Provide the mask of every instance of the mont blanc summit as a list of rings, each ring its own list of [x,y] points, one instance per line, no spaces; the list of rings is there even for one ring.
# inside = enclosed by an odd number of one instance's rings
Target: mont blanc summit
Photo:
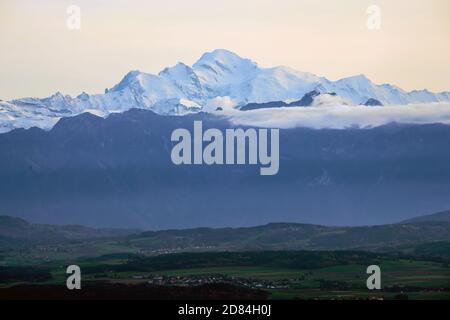
[[[75,97],[58,93],[46,98],[23,98],[6,101],[0,100],[0,132],[4,132],[17,128],[27,128],[35,126],[49,130],[60,118],[87,112],[102,116],[135,108],[151,110],[162,115],[183,115],[201,111],[213,101],[229,101],[232,107],[237,109],[251,103],[290,102],[300,100],[307,94],[313,91],[336,94],[340,98],[335,101],[347,101],[355,105],[367,105],[369,101],[377,101],[377,105],[405,105],[415,103],[437,103],[450,101],[450,92],[434,93],[427,90],[408,92],[390,84],[376,85],[362,74],[334,81],[306,72],[300,72],[284,66],[269,68],[259,67],[257,63],[227,50],[219,49],[204,54],[191,67],[181,62],[172,67],[167,67],[157,74],[150,74],[136,70],[128,72],[119,83],[99,94],[89,94],[84,92]]]

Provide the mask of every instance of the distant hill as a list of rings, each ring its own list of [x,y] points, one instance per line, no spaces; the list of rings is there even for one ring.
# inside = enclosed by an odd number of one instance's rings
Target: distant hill
[[[429,222],[450,222],[450,210],[448,211],[438,212],[438,213],[422,216],[421,216],[403,221],[402,223],[410,223]]]
[[[163,248],[169,250],[188,250],[192,248],[211,250],[344,250],[352,249],[380,251],[394,248],[438,241],[450,241],[450,222],[428,222],[424,223],[392,224],[386,225],[358,227],[332,227],[303,224],[280,223],[248,228],[221,228],[217,229],[203,228],[180,230],[171,230],[152,232],[146,232],[130,237],[129,242],[132,246],[147,250],[157,250]]]
[[[0,247],[10,247],[20,245],[31,245],[64,243],[65,242],[82,241],[98,239],[121,237],[129,235],[139,231],[135,229],[97,229],[76,225],[71,225],[59,226],[55,225],[33,224],[22,219],[8,216],[0,216]]]
[[[135,229],[97,229],[74,225],[59,226],[51,225],[32,224],[22,219],[5,216],[0,216],[0,248],[16,246],[50,245],[81,242],[102,242],[106,239],[110,239],[113,246],[117,245],[117,249],[107,253],[122,252],[124,247],[130,249],[125,251],[146,253],[187,251],[262,250],[350,250],[388,251],[398,248],[410,248],[424,244],[438,242],[450,242],[450,221],[428,220],[423,217],[418,221],[414,221],[383,225],[355,227],[333,227],[307,224],[287,223],[273,223],[261,226],[238,228],[203,228],[172,230],[150,231],[143,232]],[[441,213],[425,217],[443,216]]]

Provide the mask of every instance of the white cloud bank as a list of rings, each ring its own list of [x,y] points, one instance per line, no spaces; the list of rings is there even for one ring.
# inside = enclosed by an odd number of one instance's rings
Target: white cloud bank
[[[241,111],[235,108],[235,102],[228,97],[219,97],[209,102],[202,110],[213,114],[226,116],[232,124],[237,125],[285,129],[299,127],[304,127],[318,129],[328,128],[337,129],[342,129],[354,127],[369,128],[380,126],[392,122],[408,124],[421,124],[440,123],[450,125],[450,103],[436,103],[401,105],[369,107],[363,106],[326,104],[331,101],[324,101],[311,107],[290,107]],[[0,133],[7,132],[15,128],[28,128],[36,126],[49,131],[60,118],[44,113],[29,113],[19,116],[14,112],[7,112],[0,106]],[[90,109],[85,111],[104,117],[109,114]]]
[[[306,127],[319,129],[326,128],[342,129],[352,127],[369,128],[383,125],[392,122],[412,124],[422,124],[437,123],[450,124],[450,103],[429,103],[427,104],[416,104],[392,106],[383,106],[375,107],[342,105],[318,107],[294,107],[252,110],[248,111],[231,110],[228,108],[223,110],[223,114],[228,116],[232,123],[238,125],[244,125],[273,128],[283,128]]]

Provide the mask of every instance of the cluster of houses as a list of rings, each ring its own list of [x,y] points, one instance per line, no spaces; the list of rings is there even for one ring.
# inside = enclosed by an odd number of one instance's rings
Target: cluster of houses
[[[284,288],[288,287],[290,280],[276,281],[272,281],[260,279],[241,278],[218,274],[210,275],[190,275],[186,276],[156,275],[152,275],[147,277],[142,275],[135,275],[131,277],[135,280],[147,280],[148,283],[153,285],[176,286],[186,286],[184,287],[198,286],[208,284],[229,284],[243,286],[250,288],[265,289],[269,289]]]

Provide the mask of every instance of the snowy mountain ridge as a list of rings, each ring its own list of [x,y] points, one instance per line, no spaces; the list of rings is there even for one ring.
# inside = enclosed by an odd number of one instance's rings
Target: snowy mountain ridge
[[[102,94],[88,94],[84,92],[74,98],[58,92],[48,98],[25,98],[8,101],[0,101],[0,132],[4,132],[17,128],[26,128],[37,126],[45,129],[50,128],[62,117],[73,115],[88,111],[101,116],[116,112],[121,112],[134,108],[149,109],[161,115],[181,115],[200,111],[212,102],[226,97],[235,108],[251,103],[265,103],[273,101],[293,101],[301,99],[306,94],[313,91],[336,93],[342,100],[358,105],[363,104],[370,99],[375,99],[385,105],[404,105],[412,103],[450,102],[450,92],[435,93],[425,90],[408,92],[389,84],[376,85],[363,75],[354,76],[334,81],[305,72],[300,72],[284,66],[269,68],[262,68],[252,61],[227,50],[219,49],[204,54],[192,67],[182,63],[166,68],[156,75],[132,70],[117,84]]]

